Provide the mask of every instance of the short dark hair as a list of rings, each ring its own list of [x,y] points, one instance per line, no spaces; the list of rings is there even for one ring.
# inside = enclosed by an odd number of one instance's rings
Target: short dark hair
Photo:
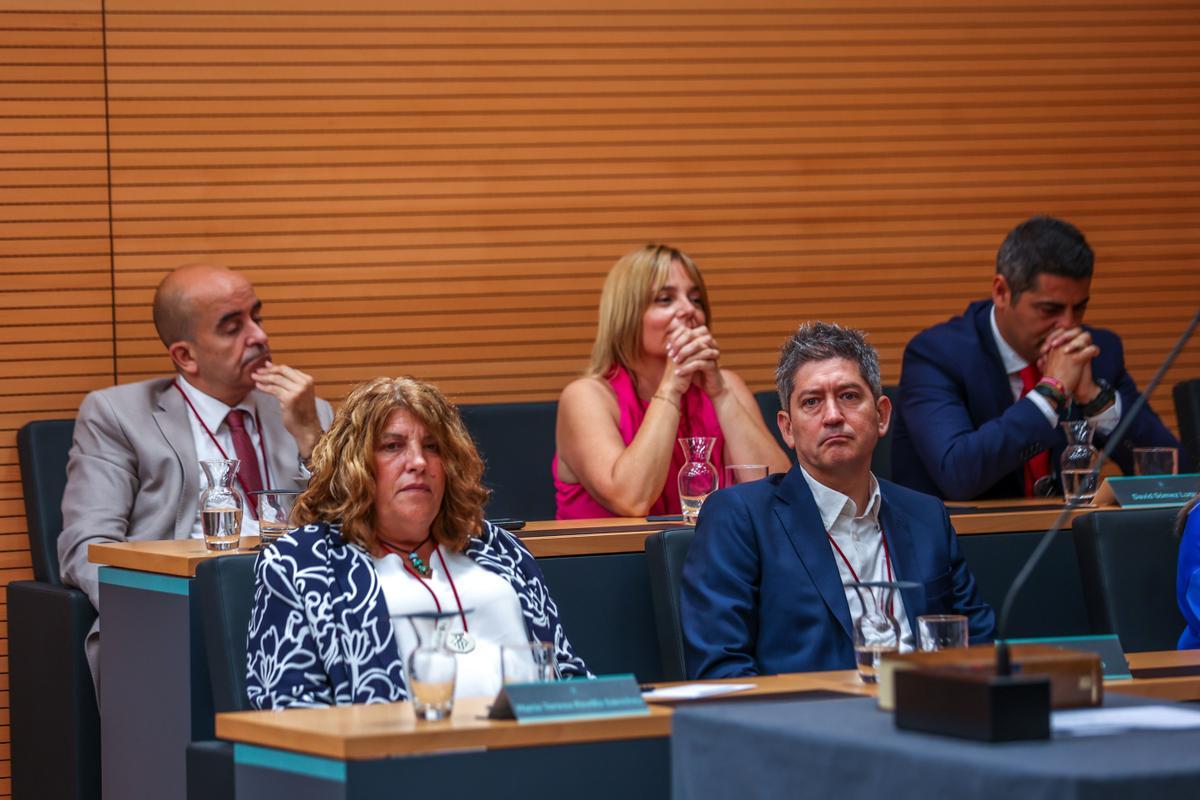
[[[1048,216],[1035,216],[1018,225],[1007,234],[996,256],[996,273],[1005,277],[1014,298],[1033,286],[1037,275],[1045,273],[1079,280],[1092,277],[1094,264],[1093,253],[1082,233],[1070,223]]]
[[[797,371],[803,364],[835,358],[844,358],[857,364],[864,380],[868,385],[875,399],[879,398],[882,392],[878,354],[867,341],[864,332],[835,324],[817,321],[803,323],[781,347],[776,373],[776,382],[782,410],[788,411]]]

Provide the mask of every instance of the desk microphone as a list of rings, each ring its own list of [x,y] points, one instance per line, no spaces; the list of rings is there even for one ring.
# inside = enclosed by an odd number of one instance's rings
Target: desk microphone
[[[1041,539],[1015,578],[1004,599],[997,625],[996,650],[996,675],[1009,676],[1012,672],[1011,657],[1006,637],[1010,612],[1015,599],[1054,538],[1066,522],[1072,511],[1082,505],[1077,498],[1067,498],[1066,506]],[[1089,477],[1098,487],[1100,470],[1177,357],[1200,323],[1200,308],[1198,310],[1155,374],[1132,405],[1109,438]]]
[[[892,674],[894,693],[895,723],[898,728],[983,741],[1006,741],[1048,739],[1050,735],[1051,684],[1049,676],[1038,674],[1012,674],[1011,656],[1007,639],[1009,617],[1014,600],[1052,541],[1074,509],[1082,505],[1077,497],[1067,499],[1066,506],[1026,560],[1005,597],[998,619],[994,673],[975,669],[938,668],[935,662],[930,668],[896,669]],[[1200,323],[1199,309],[1139,398],[1132,403],[1109,439],[1089,477],[1097,481],[1100,468],[1111,454]]]

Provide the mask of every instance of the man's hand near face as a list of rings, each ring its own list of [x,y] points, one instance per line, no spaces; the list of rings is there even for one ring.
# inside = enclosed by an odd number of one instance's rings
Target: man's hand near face
[[[314,379],[309,375],[293,368],[267,361],[263,367],[253,373],[253,377],[257,389],[272,395],[280,401],[284,426],[296,441],[299,454],[305,461],[309,458],[317,441],[323,433],[317,411]]]
[[[1080,327],[1052,332],[1041,347],[1041,370],[1044,375],[1061,381],[1070,397],[1078,404],[1086,404],[1099,393],[1099,388],[1093,380],[1091,366],[1092,359],[1099,355],[1100,350],[1092,341],[1090,333]]]

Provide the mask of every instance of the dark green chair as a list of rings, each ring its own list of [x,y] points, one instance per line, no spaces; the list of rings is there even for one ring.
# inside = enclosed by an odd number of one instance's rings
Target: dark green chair
[[[209,669],[214,713],[251,710],[246,694],[247,632],[253,601],[255,555],[226,555],[201,562],[196,569],[195,588],[203,609],[204,643]],[[190,743],[187,752],[187,795],[190,800],[203,800],[235,797],[235,782],[232,744],[224,741],[204,740]]]
[[[99,715],[93,682],[84,651],[84,638],[98,614],[82,591],[62,585],[57,554],[57,539],[62,530],[61,501],[66,482],[66,467],[74,429],[74,420],[42,420],[28,423],[17,432],[18,451],[34,580],[9,583],[7,588],[12,785],[14,797],[47,800],[100,800],[100,744]]]
[[[690,527],[655,532],[646,538],[645,547],[651,594],[662,665],[662,681],[681,681],[686,679],[686,673],[680,612],[680,593],[682,570],[695,530]]]
[[[1072,531],[1090,629],[1092,634],[1116,634],[1126,652],[1170,650],[1175,648],[1186,623],[1177,605],[1176,580],[1179,540],[1174,531],[1178,507],[1089,513],[1074,520]]]
[[[555,493],[550,466],[555,453],[556,402],[535,402],[531,403],[499,403],[460,406],[460,410],[464,423],[474,439],[485,464],[483,483],[493,491],[485,512],[489,518],[509,518],[525,520],[554,519],[556,511]]]

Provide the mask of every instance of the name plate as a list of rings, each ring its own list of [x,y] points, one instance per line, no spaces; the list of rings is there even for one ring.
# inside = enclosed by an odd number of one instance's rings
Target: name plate
[[[1132,677],[1130,667],[1118,637],[1114,634],[1103,635],[1010,639],[1009,644],[1032,643],[1043,644],[1068,649],[1094,653],[1100,657],[1102,676],[1107,679],[1128,679]]]
[[[650,711],[632,674],[599,677],[591,680],[579,679],[507,685],[502,688],[494,701],[489,715],[490,719],[515,719],[519,723],[558,720],[585,719],[602,717],[647,715]]]
[[[1183,505],[1200,492],[1200,474],[1182,474],[1178,475],[1163,475],[1112,477],[1105,479],[1095,497],[1096,504],[1101,506],[1114,504],[1124,507],[1159,506],[1164,505]]]

